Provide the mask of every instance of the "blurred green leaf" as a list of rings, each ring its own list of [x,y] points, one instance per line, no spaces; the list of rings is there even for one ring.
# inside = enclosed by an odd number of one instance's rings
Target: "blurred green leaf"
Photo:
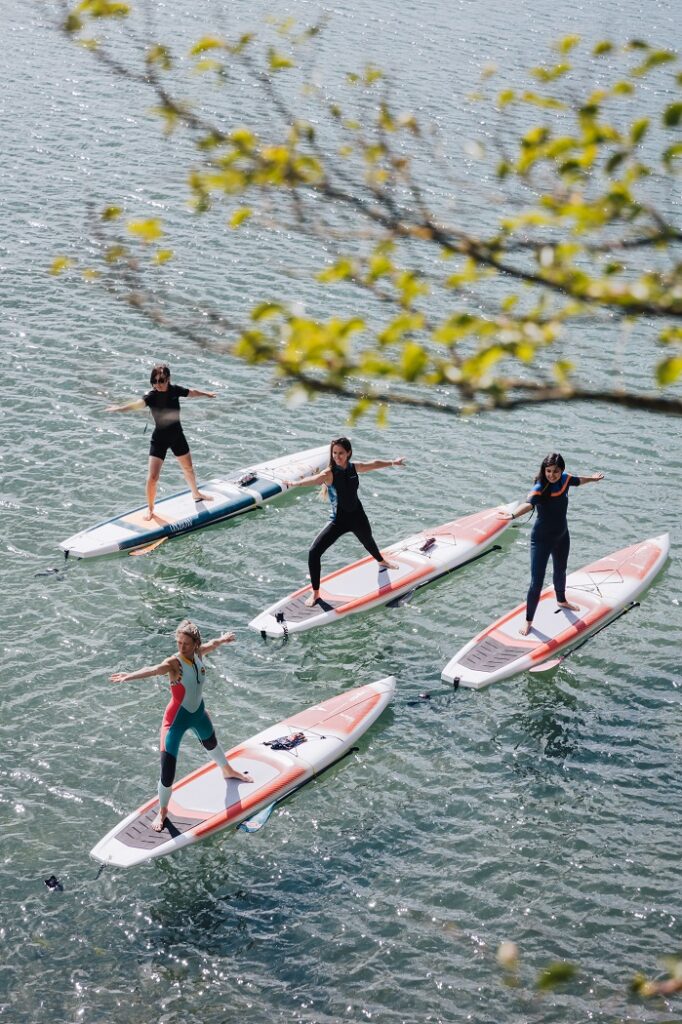
[[[577,974],[577,969],[575,965],[562,961],[558,961],[550,964],[542,970],[538,977],[536,984],[536,988],[541,991],[546,991],[568,982],[575,978]]]

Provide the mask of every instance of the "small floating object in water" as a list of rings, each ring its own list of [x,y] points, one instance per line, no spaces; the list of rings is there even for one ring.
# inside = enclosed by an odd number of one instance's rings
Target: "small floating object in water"
[[[48,879],[44,879],[44,883],[50,891],[57,891],[61,892],[64,891],[62,884],[57,877],[53,873]]]

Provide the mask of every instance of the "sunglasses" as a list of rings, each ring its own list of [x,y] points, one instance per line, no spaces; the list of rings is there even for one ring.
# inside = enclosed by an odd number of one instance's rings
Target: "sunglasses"
[[[161,383],[165,382],[169,380],[169,375],[161,375],[159,376],[154,376],[151,381],[153,384],[157,383]]]

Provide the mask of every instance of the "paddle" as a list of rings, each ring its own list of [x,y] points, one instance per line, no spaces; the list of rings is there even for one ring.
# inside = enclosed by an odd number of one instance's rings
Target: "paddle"
[[[145,546],[129,551],[129,556],[138,556],[148,554],[157,548],[169,538],[165,536]]]
[[[309,783],[318,778],[331,768],[338,764],[352,753],[357,753],[360,747],[354,746],[346,751],[337,759],[317,773],[312,775],[297,787],[292,790],[280,799],[275,801],[262,809],[249,819],[243,821],[237,826],[237,830],[252,834],[260,830],[266,823],[277,805],[282,803]]]
[[[617,620],[626,614],[634,608],[639,606],[639,602],[633,601],[610,620],[588,636],[579,644],[572,648],[564,654],[552,659],[543,662],[539,665],[527,670],[532,673],[542,673],[552,670],[581,648],[590,640]]]

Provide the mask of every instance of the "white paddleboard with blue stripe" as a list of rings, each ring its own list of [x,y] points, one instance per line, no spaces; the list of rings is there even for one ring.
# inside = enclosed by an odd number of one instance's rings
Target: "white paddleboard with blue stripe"
[[[153,520],[146,520],[147,505],[142,505],[79,532],[61,542],[60,546],[68,557],[85,558],[108,555],[121,551],[131,552],[219,522],[256,508],[287,491],[286,481],[293,482],[323,470],[329,462],[329,446],[325,445],[247,467],[223,478],[214,478],[200,483],[200,490],[213,500],[196,502],[188,489],[156,502]]]

